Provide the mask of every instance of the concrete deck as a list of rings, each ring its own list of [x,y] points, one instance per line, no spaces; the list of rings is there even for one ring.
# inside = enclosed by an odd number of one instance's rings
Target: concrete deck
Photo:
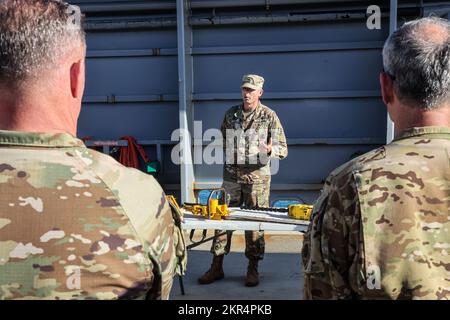
[[[292,300],[303,299],[303,278],[300,265],[301,261],[300,252],[303,238],[300,232],[266,232],[265,238],[266,242],[266,251],[265,258],[260,263],[259,271],[260,275],[260,284],[255,287],[248,287],[244,285],[247,263],[247,259],[244,254],[245,246],[244,233],[236,231],[233,237],[231,251],[225,258],[224,263],[225,278],[208,285],[199,285],[197,280],[209,267],[213,256],[209,252],[211,241],[201,245],[189,251],[188,258],[187,272],[183,279],[186,294],[183,296],[179,285],[178,276],[174,281],[170,299],[177,300],[226,300],[230,299],[247,300],[251,299],[260,300]],[[212,231],[208,231],[208,236],[212,235]]]

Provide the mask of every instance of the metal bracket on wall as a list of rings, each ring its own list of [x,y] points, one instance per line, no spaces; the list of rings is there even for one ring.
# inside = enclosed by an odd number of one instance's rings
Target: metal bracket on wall
[[[116,96],[113,94],[109,95],[107,97],[107,103],[110,104],[115,104],[116,102]]]
[[[161,49],[159,48],[152,48],[152,55],[155,56],[160,56],[161,54]]]

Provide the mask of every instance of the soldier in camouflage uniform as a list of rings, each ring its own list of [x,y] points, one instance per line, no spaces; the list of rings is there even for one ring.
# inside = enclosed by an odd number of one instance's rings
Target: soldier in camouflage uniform
[[[230,196],[230,206],[234,207],[243,205],[249,208],[256,207],[269,207],[271,173],[271,161],[285,158],[288,154],[285,134],[280,121],[275,112],[264,105],[259,100],[263,92],[264,79],[257,75],[245,75],[241,86],[242,92],[243,104],[232,107],[226,113],[221,128],[226,158],[223,174],[223,187]],[[258,261],[264,258],[264,231],[245,231],[246,250],[245,254],[249,261],[245,286],[255,286],[259,284],[258,268]],[[218,236],[223,231],[215,230],[216,237],[213,242],[211,251],[214,255],[212,266],[198,281],[202,284],[207,284],[224,277],[223,268],[223,256],[229,252],[231,244],[231,232]]]
[[[308,231],[305,235],[302,255],[305,277],[305,298],[313,299],[450,299],[449,269],[450,265],[450,51],[450,22],[439,18],[424,18],[406,24],[390,36],[383,50],[384,71],[380,76],[383,100],[395,125],[395,140],[389,144],[359,157],[334,170],[326,180],[322,193],[315,205]]]
[[[126,168],[110,157],[86,148],[82,141],[74,137],[84,84],[85,39],[81,26],[67,28],[69,10],[64,2],[36,0],[5,0],[0,3],[0,120],[0,299],[168,299],[180,256],[184,254],[184,243],[181,232],[174,223],[171,210],[160,186],[152,177],[134,169]]]

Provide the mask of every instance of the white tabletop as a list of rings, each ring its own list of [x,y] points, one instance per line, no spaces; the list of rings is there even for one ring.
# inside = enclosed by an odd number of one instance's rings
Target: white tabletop
[[[215,220],[207,219],[197,215],[193,215],[192,213],[184,212],[184,221],[182,224],[182,229],[206,229],[229,230],[254,230],[277,231],[293,231],[306,232],[310,221],[302,221],[296,220],[295,223],[288,223],[253,221],[236,219],[230,220]]]

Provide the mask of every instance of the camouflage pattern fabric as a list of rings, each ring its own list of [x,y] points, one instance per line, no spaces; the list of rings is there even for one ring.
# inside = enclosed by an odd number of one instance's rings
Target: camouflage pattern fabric
[[[270,179],[262,184],[242,184],[226,181],[225,180],[222,186],[230,196],[230,206],[235,207],[240,206],[243,202],[247,207],[252,207],[257,205],[265,207],[269,206],[270,186]],[[260,260],[263,259],[265,250],[264,233],[263,231],[253,231],[247,230],[245,233],[245,237],[246,245],[245,254],[248,259]],[[215,237],[210,252],[217,256],[229,253],[231,245],[232,232],[228,231],[225,235],[217,236],[224,231],[219,230],[215,230]]]
[[[222,134],[224,138],[223,143],[224,148],[227,159],[224,167],[223,176],[224,180],[237,183],[250,184],[258,184],[270,179],[270,159],[282,159],[286,157],[288,153],[286,138],[280,121],[275,112],[264,105],[259,103],[255,110],[249,116],[245,117],[242,104],[231,108],[226,113],[221,128]],[[273,146],[271,154],[262,156],[259,152],[259,142],[267,143],[271,137]],[[238,140],[237,136],[240,132],[243,138]],[[242,163],[238,162],[242,158]]]
[[[450,232],[450,127],[424,127],[408,130],[390,144],[361,156],[343,165],[331,173],[326,181],[321,195],[315,205],[308,231],[305,235],[302,257],[305,276],[305,299],[450,299]]]
[[[126,168],[110,157],[86,148],[81,141],[67,134],[41,134],[0,131],[0,299],[168,299],[178,261],[176,254],[179,249],[179,230],[175,227],[171,210],[161,188],[154,178],[135,169]]]

